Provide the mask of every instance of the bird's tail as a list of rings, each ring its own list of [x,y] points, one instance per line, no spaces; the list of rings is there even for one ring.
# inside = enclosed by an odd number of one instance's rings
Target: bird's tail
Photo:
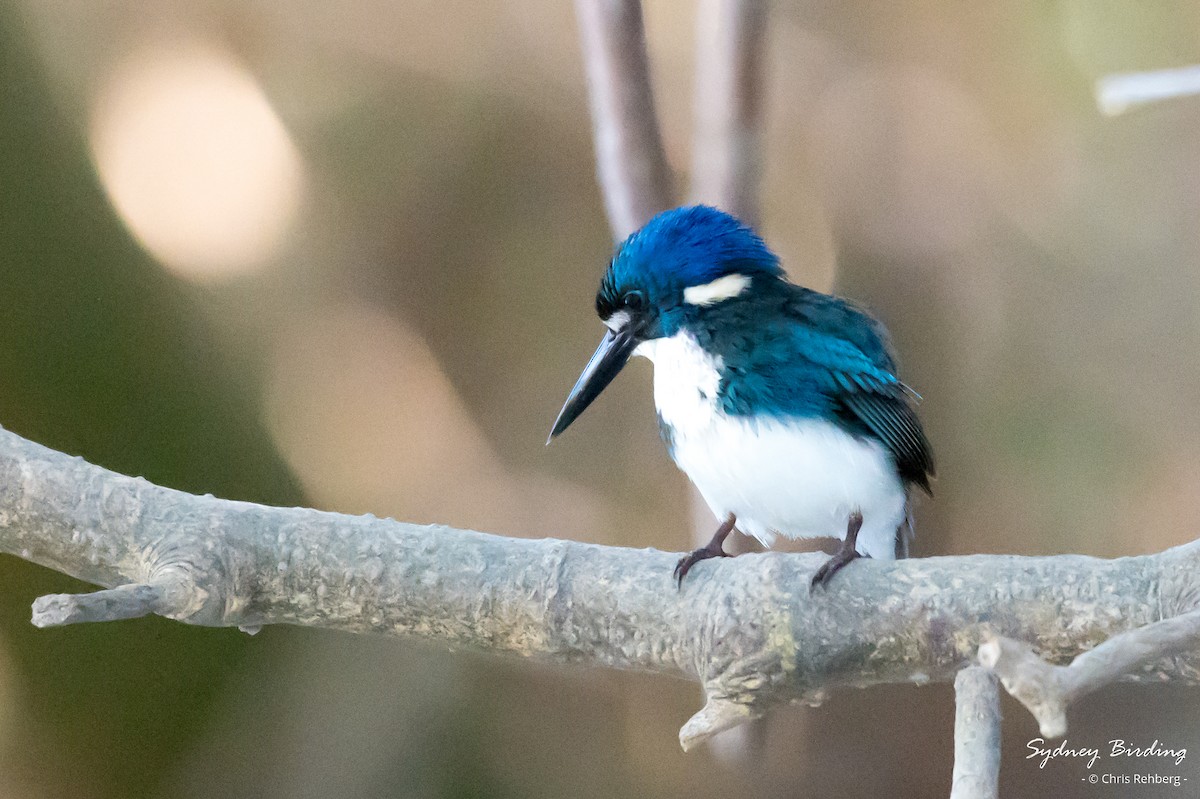
[[[896,533],[895,548],[895,555],[896,559],[903,559],[908,557],[911,543],[915,537],[915,522],[912,510],[911,505],[906,506],[905,519],[897,529]]]

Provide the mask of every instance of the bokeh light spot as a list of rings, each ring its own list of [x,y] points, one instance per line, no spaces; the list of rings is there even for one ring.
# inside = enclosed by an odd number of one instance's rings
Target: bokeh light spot
[[[205,48],[191,47],[142,51],[117,68],[94,101],[90,131],[93,154],[103,185],[118,213],[141,243],[168,268],[187,279],[206,283],[260,269],[276,254],[301,201],[303,182],[302,162],[290,137],[252,76],[226,55]]]

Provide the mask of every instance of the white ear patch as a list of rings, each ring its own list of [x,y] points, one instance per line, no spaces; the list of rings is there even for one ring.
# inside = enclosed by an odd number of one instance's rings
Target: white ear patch
[[[705,306],[738,296],[751,284],[751,278],[743,274],[734,274],[724,276],[706,284],[685,288],[683,294],[684,301],[689,304],[699,306]]]

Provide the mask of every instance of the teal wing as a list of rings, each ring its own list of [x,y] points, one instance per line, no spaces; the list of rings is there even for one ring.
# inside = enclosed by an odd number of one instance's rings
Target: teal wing
[[[878,439],[892,454],[902,477],[930,492],[929,478],[936,474],[932,450],[913,404],[917,396],[897,376],[885,329],[876,319],[844,300],[805,290],[798,303],[793,303],[791,335],[798,370],[816,374],[835,411],[850,428]]]

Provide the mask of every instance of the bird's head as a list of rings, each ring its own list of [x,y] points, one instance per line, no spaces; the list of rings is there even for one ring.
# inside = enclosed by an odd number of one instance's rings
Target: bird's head
[[[620,245],[603,278],[596,299],[596,311],[609,330],[570,393],[551,431],[550,440],[566,429],[609,384],[641,342],[676,334],[690,312],[741,296],[752,289],[755,279],[777,279],[783,275],[778,260],[754,231],[729,214],[707,206],[688,206],[659,213]]]

